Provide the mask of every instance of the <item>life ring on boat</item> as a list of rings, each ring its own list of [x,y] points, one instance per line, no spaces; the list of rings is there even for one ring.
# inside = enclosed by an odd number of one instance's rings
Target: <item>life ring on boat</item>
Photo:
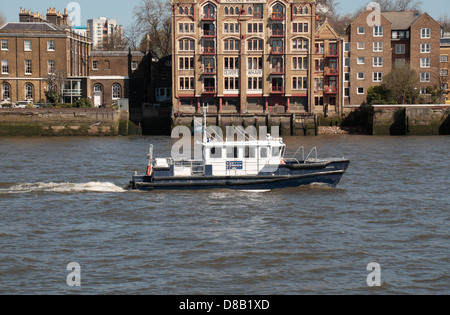
[[[147,176],[150,176],[152,172],[152,166],[150,165],[148,165],[147,172],[146,171]]]
[[[280,164],[283,164],[281,165],[286,164],[284,159],[281,159]]]

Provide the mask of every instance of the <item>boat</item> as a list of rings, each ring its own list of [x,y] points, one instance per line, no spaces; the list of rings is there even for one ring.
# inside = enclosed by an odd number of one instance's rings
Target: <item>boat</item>
[[[136,171],[129,184],[129,188],[139,190],[182,190],[219,189],[223,188],[237,190],[267,190],[296,187],[314,184],[330,187],[336,187],[350,164],[349,159],[317,159],[317,148],[313,148],[305,158],[304,146],[299,147],[293,157],[289,158],[285,157],[286,146],[282,138],[267,134],[261,139],[256,139],[249,135],[239,141],[225,141],[219,137],[209,135],[206,131],[206,126],[203,122],[203,135],[201,145],[202,159],[175,159],[171,157],[153,158],[153,145],[150,145],[147,168],[145,174],[139,175]],[[302,152],[302,157],[297,157],[298,152]],[[206,123],[206,113],[204,120]]]

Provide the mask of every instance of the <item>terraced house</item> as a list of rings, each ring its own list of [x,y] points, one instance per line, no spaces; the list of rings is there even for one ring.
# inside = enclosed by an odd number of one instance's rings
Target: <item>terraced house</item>
[[[0,78],[1,84],[1,95],[2,101],[9,101],[13,103],[24,101],[37,103],[45,100],[45,92],[51,89],[59,89],[62,97],[68,100],[74,97],[81,97],[81,81],[78,77],[88,76],[88,60],[91,49],[91,39],[74,33],[68,25],[68,12],[60,13],[52,9],[48,9],[46,18],[40,14],[20,9],[20,23],[7,23],[0,28],[0,38],[1,46],[0,50],[1,68]],[[49,76],[55,75],[56,72],[63,73],[68,80],[66,85],[62,88],[49,84]]]
[[[200,111],[202,106],[208,105],[210,112],[243,114],[248,113],[307,114],[326,111],[340,113],[342,104],[341,56],[342,41],[329,24],[319,26],[316,11],[316,1],[293,0],[172,0],[173,50],[173,99],[174,113],[194,113]]]

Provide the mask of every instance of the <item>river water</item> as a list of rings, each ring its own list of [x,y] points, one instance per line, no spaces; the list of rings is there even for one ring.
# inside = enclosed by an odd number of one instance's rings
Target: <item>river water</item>
[[[385,137],[342,135],[312,137],[287,137],[288,156],[292,155],[300,144],[308,148],[317,146],[320,157],[343,157],[351,159],[351,165],[336,189],[314,186],[294,189],[253,192],[220,190],[188,192],[137,192],[124,189],[135,170],[144,172],[149,143],[155,144],[155,156],[169,156],[173,140],[168,137],[56,138],[0,138],[0,294],[280,294],[450,294],[449,165],[450,137]],[[66,269],[71,261],[79,264],[80,286],[68,286],[67,278],[74,269]],[[372,261],[378,264],[380,285],[369,286],[367,280],[375,269],[366,269]]]

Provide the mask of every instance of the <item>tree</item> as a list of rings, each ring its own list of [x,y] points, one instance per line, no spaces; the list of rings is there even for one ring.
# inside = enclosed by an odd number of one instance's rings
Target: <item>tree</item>
[[[442,14],[437,21],[443,26],[444,30],[444,32],[450,32],[450,16],[447,14]]]
[[[391,103],[390,96],[390,92],[385,86],[381,85],[376,85],[378,86],[371,86],[367,91],[367,98],[366,100],[367,104],[371,105],[378,104],[386,104]]]
[[[114,31],[112,34],[107,37],[106,42],[107,43],[103,43],[103,45],[102,49],[105,51],[122,51],[126,50],[127,46],[126,42],[123,36],[123,32],[119,31]]]
[[[399,104],[406,104],[408,100],[410,103],[414,102],[415,94],[415,89],[419,81],[419,76],[417,72],[408,66],[393,69],[389,74],[384,77],[382,86],[386,89],[390,91],[392,99]]]
[[[421,10],[421,8],[423,4],[423,2],[419,0],[375,0],[370,2],[377,2],[380,6],[381,11],[397,11],[416,10]]]
[[[0,27],[4,25],[7,21],[5,17],[0,10]]]
[[[63,86],[67,80],[67,75],[64,71],[60,70],[57,70],[53,73],[49,73],[45,79],[46,82],[48,86],[48,93],[46,93],[47,100],[51,103],[56,103],[60,100],[59,99],[58,89],[60,92],[63,88]],[[57,97],[57,100],[54,100],[55,97]],[[54,92],[55,93],[50,93],[50,92]]]
[[[167,56],[171,54],[171,36],[172,32],[171,21],[171,5],[169,0],[140,0],[141,2],[134,9],[134,13],[137,25],[140,26],[142,34],[148,34],[150,42],[150,49],[155,57],[160,58]]]
[[[134,51],[141,50],[140,47],[140,43],[143,35],[142,32],[141,28],[138,24],[134,23],[133,24],[125,28],[124,35],[124,39],[127,46],[129,48]]]

